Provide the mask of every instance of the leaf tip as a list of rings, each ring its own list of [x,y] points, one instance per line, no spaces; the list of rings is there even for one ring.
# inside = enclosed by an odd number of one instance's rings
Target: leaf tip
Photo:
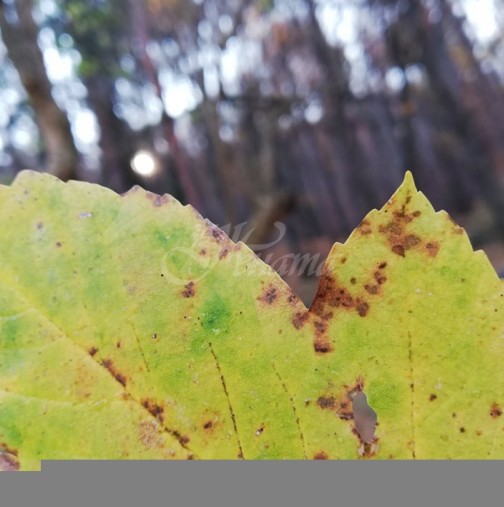
[[[416,186],[412,172],[409,170],[407,170],[404,175],[403,181],[401,185],[405,190],[413,192],[417,192],[418,191]]]

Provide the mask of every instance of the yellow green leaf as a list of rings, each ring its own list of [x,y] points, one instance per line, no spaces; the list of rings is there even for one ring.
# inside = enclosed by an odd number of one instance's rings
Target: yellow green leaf
[[[0,469],[38,469],[42,459],[205,459],[504,458],[504,372],[500,365],[504,356],[504,288],[482,251],[474,253],[466,235],[444,212],[435,213],[425,197],[416,190],[410,175],[382,210],[370,212],[344,245],[336,244],[327,260],[314,303],[309,311],[276,274],[242,243],[234,244],[221,230],[169,196],[157,196],[136,187],[123,197],[90,183],[62,183],[49,176],[25,170],[10,187],[0,187]]]

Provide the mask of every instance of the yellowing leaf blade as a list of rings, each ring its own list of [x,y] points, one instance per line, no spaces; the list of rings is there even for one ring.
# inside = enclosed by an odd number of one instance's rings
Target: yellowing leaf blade
[[[496,458],[504,457],[503,375],[504,309],[503,285],[482,253],[474,253],[466,235],[444,212],[435,213],[425,197],[416,190],[410,175],[382,210],[370,212],[344,245],[336,244],[327,261],[316,298],[309,312],[281,279],[243,244],[234,244],[218,228],[169,196],[158,196],[136,188],[121,198],[109,190],[83,183],[62,183],[50,176],[24,171],[10,188],[0,187],[0,468],[37,468],[41,459],[163,459],[186,458],[212,459]],[[373,433],[374,415],[379,423]]]

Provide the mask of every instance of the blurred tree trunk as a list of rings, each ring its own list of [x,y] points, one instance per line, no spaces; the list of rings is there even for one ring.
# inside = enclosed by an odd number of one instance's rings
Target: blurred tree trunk
[[[99,146],[101,151],[101,164],[102,168],[101,183],[120,193],[126,192],[134,185],[140,183],[130,169],[130,162],[135,150],[135,142],[127,124],[116,115],[113,110],[114,82],[108,75],[97,74],[84,79],[88,92],[89,103],[95,113],[100,130]]]
[[[314,55],[318,61],[326,76],[327,80],[322,89],[325,117],[326,131],[333,144],[324,143],[328,151],[328,160],[331,161],[326,175],[337,197],[339,208],[338,212],[346,229],[351,230],[356,225],[355,217],[365,214],[368,202],[373,202],[375,198],[375,189],[366,184],[369,177],[366,173],[361,154],[361,150],[355,135],[356,127],[356,120],[353,116],[352,111],[355,100],[349,85],[348,65],[341,47],[331,47],[324,35],[316,15],[316,9],[317,3],[313,0],[304,0],[308,10],[308,16]]]
[[[121,74],[120,60],[129,46],[129,33],[125,26],[126,15],[123,2],[119,0],[110,0],[100,3],[100,8],[95,7],[95,2],[76,0],[62,0],[61,4],[65,11],[65,30],[73,37],[75,46],[82,58],[80,69],[81,78],[86,86],[88,93],[88,102],[96,116],[100,132],[99,146],[101,151],[101,172],[99,182],[120,193],[129,190],[131,186],[140,182],[135,176],[130,167],[130,160],[136,149],[136,137],[127,123],[114,113],[116,80]]]
[[[19,74],[22,83],[27,93],[38,123],[48,156],[47,171],[63,180],[67,180],[76,177],[79,155],[74,143],[68,118],[64,112],[58,107],[51,94],[52,86],[50,82],[44,65],[43,56],[37,42],[38,28],[32,16],[33,0],[15,0],[13,5],[5,5],[4,1],[0,0],[0,27],[2,35],[9,57]]]
[[[168,142],[173,155],[173,168],[183,192],[186,201],[198,209],[202,209],[202,202],[194,180],[191,176],[191,170],[187,156],[180,144],[175,132],[175,124],[174,119],[169,116],[164,106],[163,93],[159,80],[157,70],[152,60],[147,51],[147,45],[149,38],[149,28],[148,19],[146,13],[146,7],[143,3],[136,0],[129,0],[129,10],[131,25],[130,29],[133,37],[132,45],[133,53],[138,61],[148,80],[154,86],[157,95],[163,105],[163,109],[161,121],[161,125],[164,131],[164,137]]]

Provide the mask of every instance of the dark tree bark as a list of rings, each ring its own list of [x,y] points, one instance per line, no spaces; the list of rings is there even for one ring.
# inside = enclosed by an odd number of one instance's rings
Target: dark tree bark
[[[22,83],[28,95],[31,104],[44,142],[48,160],[46,170],[64,181],[76,177],[79,160],[79,155],[74,143],[69,121],[65,113],[58,107],[51,94],[52,86],[50,82],[44,65],[42,53],[37,43],[38,28],[32,16],[33,0],[15,0],[14,5],[9,7],[0,0],[0,27],[2,35],[9,57],[19,74]]]
[[[113,110],[114,81],[105,75],[95,75],[86,79],[85,82],[88,92],[89,103],[96,115],[100,131],[99,145],[101,152],[101,164],[102,168],[101,183],[120,193],[126,192],[134,185],[139,183],[130,169],[130,162],[135,150],[135,142],[128,126],[124,121],[117,117]]]

